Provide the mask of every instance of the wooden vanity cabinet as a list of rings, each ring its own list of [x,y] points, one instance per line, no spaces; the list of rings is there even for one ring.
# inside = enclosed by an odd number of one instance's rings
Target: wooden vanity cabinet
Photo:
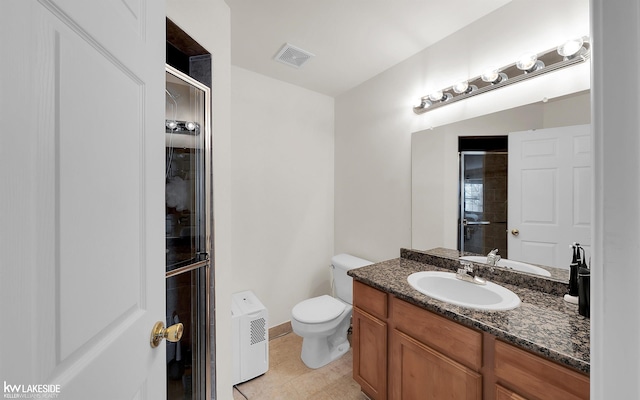
[[[373,400],[387,400],[387,302],[388,294],[354,280],[353,295],[353,313],[352,322],[353,332],[352,336],[353,354],[353,378],[361,386],[361,390]]]
[[[589,399],[589,377],[576,371],[499,340],[491,334],[474,330],[354,280],[353,338],[353,378],[361,387],[363,392],[373,400],[485,399],[490,400]]]
[[[479,372],[482,359],[482,334],[396,298],[362,283],[354,280],[353,338],[353,377],[364,393],[373,400],[397,399],[408,400],[422,400],[447,398],[482,399],[482,377]]]

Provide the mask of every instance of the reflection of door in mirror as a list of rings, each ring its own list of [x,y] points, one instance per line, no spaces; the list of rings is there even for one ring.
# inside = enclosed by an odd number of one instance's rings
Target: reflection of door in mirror
[[[460,172],[458,250],[481,254],[486,254],[494,248],[498,248],[502,257],[507,257],[507,239],[505,234],[507,225],[507,137],[503,136],[495,137],[459,137]]]
[[[571,260],[571,252],[569,245],[573,242],[579,242],[587,252],[587,261],[589,256],[591,207],[591,148],[590,125],[578,125],[565,127],[509,133],[509,222],[508,245],[511,258],[543,265],[567,266]]]

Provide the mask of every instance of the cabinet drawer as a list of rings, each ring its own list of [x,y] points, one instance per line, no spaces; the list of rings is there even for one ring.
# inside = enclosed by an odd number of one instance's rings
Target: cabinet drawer
[[[353,283],[353,296],[354,306],[355,306],[382,320],[386,320],[388,315],[387,312],[387,294],[370,286],[354,280]]]
[[[456,361],[461,363],[479,372],[482,365],[482,334],[445,318],[394,297],[391,301],[391,317],[397,329],[424,343]]]
[[[547,398],[572,399],[589,399],[589,378],[585,375],[503,342],[495,341],[495,374],[499,382],[512,389],[519,394],[531,399]]]

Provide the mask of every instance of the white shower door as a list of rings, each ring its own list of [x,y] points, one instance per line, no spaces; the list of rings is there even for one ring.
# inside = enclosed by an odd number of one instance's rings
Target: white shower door
[[[1,75],[1,106],[3,131],[0,137],[0,176],[3,194],[0,198],[1,245],[0,310],[4,322],[0,338],[0,380],[4,381],[4,397],[76,399],[165,399],[165,344],[154,349],[149,345],[153,323],[165,320],[164,237],[164,79],[165,7],[163,1],[133,0],[92,1],[62,0],[3,0],[0,16],[0,37],[3,56]]]

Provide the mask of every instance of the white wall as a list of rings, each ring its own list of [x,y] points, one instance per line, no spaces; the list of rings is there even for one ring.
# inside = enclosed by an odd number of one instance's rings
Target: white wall
[[[336,98],[335,167],[335,252],[347,252],[375,261],[397,257],[400,247],[411,247],[411,133],[539,101],[546,97],[551,99],[568,94],[589,89],[589,64],[585,63],[465,100],[419,115],[413,113],[412,106],[433,89],[446,87],[452,81],[461,77],[469,78],[479,75],[487,65],[507,65],[525,51],[539,52],[555,47],[565,39],[589,34],[589,0],[544,1],[515,0],[505,6],[357,87]]]
[[[581,92],[544,103],[540,102],[441,126],[433,129],[414,133],[412,137],[412,238],[411,247],[424,250],[436,247],[457,248],[458,239],[459,183],[458,136],[506,135],[510,132],[585,124],[590,124],[590,92]]]
[[[214,263],[213,278],[216,285],[211,307],[215,310],[215,318],[212,322],[212,340],[215,346],[215,399],[232,399],[231,330],[231,291],[230,287],[231,277],[231,214],[230,177],[231,164],[230,93],[230,11],[224,0],[167,0],[167,16],[212,54],[213,87],[212,91],[214,158],[213,175],[213,202],[215,223],[214,228]]]
[[[333,251],[334,143],[334,102],[333,98],[233,66],[232,71],[231,119],[232,125],[231,153],[232,243],[233,263],[229,288],[233,291],[252,290],[269,311],[269,326],[274,326],[290,320],[292,306],[303,299],[330,292],[328,268]]]

